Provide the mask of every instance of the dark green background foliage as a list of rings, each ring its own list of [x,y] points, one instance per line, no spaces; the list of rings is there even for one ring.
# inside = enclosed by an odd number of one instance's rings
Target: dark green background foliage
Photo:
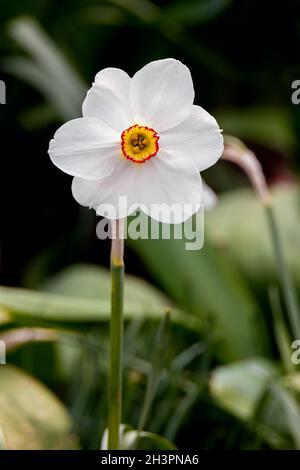
[[[191,69],[197,102],[215,116],[225,133],[237,136],[257,153],[273,191],[275,209],[288,265],[299,294],[300,284],[300,244],[299,151],[300,107],[291,103],[291,82],[300,78],[300,14],[298,2],[261,2],[257,0],[111,0],[17,1],[0,1],[0,77],[7,85],[7,104],[0,107],[2,212],[1,235],[0,338],[6,340],[9,365],[0,366],[0,448],[98,448],[106,425],[109,300],[109,243],[97,239],[95,234],[96,218],[92,211],[77,206],[70,192],[71,178],[56,169],[47,155],[48,142],[59,125],[67,120],[80,116],[82,99],[99,69],[111,66],[125,69],[131,75],[148,62],[165,57],[177,57]],[[124,370],[124,403],[123,422],[133,426],[126,428],[123,445],[129,447],[139,425],[145,430],[137,445],[144,448],[184,448],[213,449],[300,448],[299,368],[291,363],[291,343],[296,336],[282,303],[273,251],[263,211],[243,174],[231,165],[222,162],[204,173],[205,180],[219,193],[219,205],[205,217],[205,248],[200,251],[185,251],[183,241],[136,240],[126,243],[126,271]],[[171,307],[170,323],[165,317],[165,307]]]

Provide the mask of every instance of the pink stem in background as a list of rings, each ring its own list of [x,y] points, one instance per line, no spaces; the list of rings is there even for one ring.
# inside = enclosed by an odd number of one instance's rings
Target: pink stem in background
[[[124,219],[118,219],[114,220],[111,220],[112,237],[111,250],[111,258],[114,264],[119,266],[123,265],[124,251]]]
[[[226,136],[224,138],[225,142],[224,151],[221,158],[237,165],[245,172],[264,206],[270,206],[272,202],[271,196],[262,167],[255,154],[250,150],[237,138]]]

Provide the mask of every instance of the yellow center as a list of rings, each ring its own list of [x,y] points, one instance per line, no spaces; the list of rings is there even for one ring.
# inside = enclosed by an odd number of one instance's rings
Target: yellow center
[[[144,126],[140,126],[136,124],[127,129],[122,132],[121,139],[121,146],[123,154],[127,159],[132,161],[135,163],[143,163],[156,155],[159,149],[158,141],[159,137],[153,129]]]

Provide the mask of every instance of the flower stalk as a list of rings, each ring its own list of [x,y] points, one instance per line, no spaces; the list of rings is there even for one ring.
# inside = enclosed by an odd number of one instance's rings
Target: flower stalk
[[[109,390],[108,413],[108,450],[118,450],[120,446],[120,429],[122,409],[122,367],[123,333],[123,308],[124,286],[124,263],[123,259],[124,249],[124,229],[123,220],[111,220],[112,232],[111,259],[111,309],[110,332],[109,376]]]
[[[278,273],[285,304],[289,317],[290,324],[292,328],[293,333],[296,338],[300,338],[300,310],[296,293],[288,268],[284,255],[283,248],[274,212],[272,198],[260,163],[253,152],[246,147],[239,139],[231,136],[224,136],[225,145],[223,154],[221,158],[237,165],[245,172],[249,179],[261,202],[265,212],[277,266]]]
[[[272,204],[272,198],[260,163],[253,152],[245,146],[243,142],[236,138],[231,136],[224,136],[224,141],[225,145],[223,154],[221,158],[237,165],[243,170],[248,177],[261,202],[264,207],[270,207]]]
[[[289,318],[293,333],[295,338],[300,338],[300,313],[297,296],[295,290],[290,274],[285,261],[281,240],[273,209],[271,205],[265,208],[265,212],[274,249],[276,256],[278,271],[282,288],[285,303],[289,314]]]

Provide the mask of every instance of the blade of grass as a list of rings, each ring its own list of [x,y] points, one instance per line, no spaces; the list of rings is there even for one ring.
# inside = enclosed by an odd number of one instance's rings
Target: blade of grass
[[[71,119],[80,115],[81,105],[87,88],[81,77],[56,45],[42,28],[37,21],[30,17],[21,17],[11,21],[8,25],[8,34],[29,56],[31,60],[26,65],[26,70],[22,72],[18,63],[11,63],[12,68],[12,72],[16,71],[20,77],[23,72],[23,77],[34,81],[41,91],[41,86],[47,89],[46,96],[59,96],[67,108],[68,116],[64,111],[61,116],[64,119]],[[35,82],[39,75],[42,85]],[[54,93],[54,85],[56,89]]]
[[[176,409],[176,413],[173,413],[170,419],[169,419],[167,427],[165,433],[166,437],[172,442],[175,438],[177,433],[180,427],[187,415],[189,411],[195,402],[200,393],[198,387],[195,383],[191,382],[186,382],[185,386],[186,394],[181,400]]]
[[[170,310],[167,310],[159,325],[154,346],[151,363],[151,369],[149,374],[146,392],[138,427],[138,434],[144,429],[153,400],[155,395],[160,378],[162,370],[164,366],[164,360],[166,356],[168,349],[169,340],[170,318]]]
[[[300,450],[300,409],[298,404],[295,398],[283,387],[277,383],[272,383],[271,388],[274,395],[281,404],[285,413],[285,418],[291,434],[294,440],[296,450]]]
[[[52,106],[60,117],[65,120],[75,117],[78,117],[80,109],[74,106],[74,104],[67,94],[62,91],[61,87],[57,86],[57,81],[46,72],[37,64],[30,59],[16,56],[9,58],[3,60],[2,69],[6,72],[15,76],[26,82],[42,94]]]
[[[282,308],[278,289],[274,286],[271,286],[268,291],[270,304],[273,317],[274,329],[276,341],[279,351],[282,363],[284,367],[287,372],[291,372],[295,370],[295,368],[291,360],[291,338],[290,340],[288,329],[283,316]]]
[[[271,205],[269,206],[265,206],[265,212],[268,224],[276,258],[278,273],[286,306],[293,334],[295,338],[300,338],[300,311],[296,291],[286,264],[279,232],[273,209]]]

